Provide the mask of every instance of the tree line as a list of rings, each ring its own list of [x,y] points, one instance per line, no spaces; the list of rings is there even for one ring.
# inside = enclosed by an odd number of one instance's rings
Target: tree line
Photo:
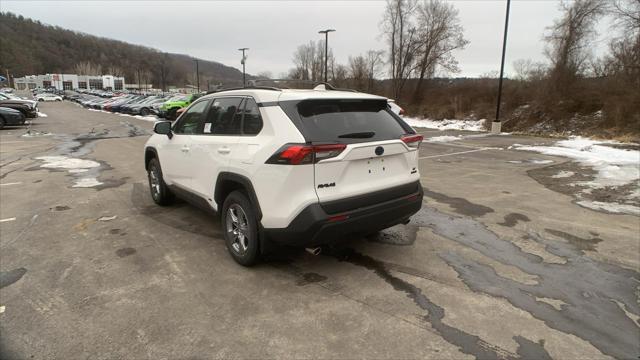
[[[598,127],[621,128],[623,132],[640,133],[640,23],[640,0],[576,0],[559,2],[561,14],[541,35],[545,41],[544,62],[535,62],[529,59],[519,59],[513,62],[514,74],[506,80],[503,100],[507,110],[514,110],[524,105],[533,105],[539,115],[530,115],[527,121],[532,122],[568,117],[576,114],[605,110],[601,123],[591,125]],[[338,64],[329,48],[328,80],[336,85],[380,94],[400,100],[418,115],[437,117],[461,117],[471,115],[488,118],[493,115],[497,92],[496,74],[464,81],[447,78],[459,72],[460,68],[454,54],[468,45],[457,9],[454,4],[441,0],[388,0],[380,24],[380,34],[385,42],[385,48],[371,50],[366,53],[349,57],[347,64]],[[325,42],[321,40],[299,46],[293,54],[293,67],[287,76],[291,78],[317,80],[321,79]],[[597,35],[597,25],[606,18],[612,20],[608,50],[604,55],[597,57],[591,51]]]

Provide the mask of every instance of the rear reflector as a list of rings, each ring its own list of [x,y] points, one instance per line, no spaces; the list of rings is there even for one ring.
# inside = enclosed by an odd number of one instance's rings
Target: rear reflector
[[[344,221],[345,220],[349,218],[349,216],[347,215],[335,215],[337,216],[333,216],[329,217],[327,221],[330,222]]]
[[[417,135],[413,134],[411,135],[405,135],[401,137],[401,140],[411,148],[418,148],[420,144],[423,140],[423,136],[421,135]]]
[[[309,164],[337,156],[346,148],[345,144],[310,145],[303,144],[287,144],[282,147],[265,162],[271,164],[296,165]]]

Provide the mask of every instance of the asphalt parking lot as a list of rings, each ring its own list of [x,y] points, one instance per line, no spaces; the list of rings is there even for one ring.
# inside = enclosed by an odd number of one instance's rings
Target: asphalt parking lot
[[[533,359],[638,358],[640,354],[640,217],[633,215],[612,214],[579,206],[572,192],[545,182],[544,170],[553,166],[582,170],[567,158],[511,149],[512,144],[549,144],[551,139],[504,135],[471,136],[454,142],[424,144],[420,147],[422,184],[425,189],[424,207],[408,225],[394,227],[374,238],[345,240],[343,245],[317,256],[289,249],[251,269],[238,266],[227,253],[216,217],[181,202],[165,209],[155,206],[149,196],[142,150],[152,126],[150,121],[87,110],[69,102],[41,104],[40,109],[49,116],[37,119],[26,137],[24,128],[0,130],[0,358],[136,358],[435,358],[520,358]],[[81,159],[72,173],[68,168],[42,166],[61,159]],[[421,130],[426,137],[464,132]]]

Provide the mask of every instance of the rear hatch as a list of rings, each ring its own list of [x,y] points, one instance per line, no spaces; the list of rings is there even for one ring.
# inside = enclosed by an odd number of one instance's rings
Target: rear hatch
[[[341,212],[386,201],[413,193],[418,190],[406,185],[418,181],[417,166],[417,149],[422,139],[401,119],[389,110],[386,99],[323,99],[301,101],[296,105],[298,126],[307,141],[316,148],[314,166],[315,190],[321,205],[329,213]],[[284,110],[289,113],[294,109],[290,107]]]

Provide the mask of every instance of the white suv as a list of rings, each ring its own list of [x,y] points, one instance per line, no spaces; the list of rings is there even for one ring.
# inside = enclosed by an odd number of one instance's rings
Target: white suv
[[[162,121],[155,124],[154,133],[145,145],[145,161],[152,197],[158,205],[168,205],[175,194],[195,204],[219,212],[228,251],[241,265],[253,265],[270,242],[312,248],[335,241],[348,234],[367,234],[405,222],[421,208],[423,192],[419,179],[418,162],[418,148],[423,138],[388,108],[387,98],[355,92],[327,90],[322,85],[312,90],[299,90],[255,87],[223,91],[203,96],[189,106],[175,122]]]

